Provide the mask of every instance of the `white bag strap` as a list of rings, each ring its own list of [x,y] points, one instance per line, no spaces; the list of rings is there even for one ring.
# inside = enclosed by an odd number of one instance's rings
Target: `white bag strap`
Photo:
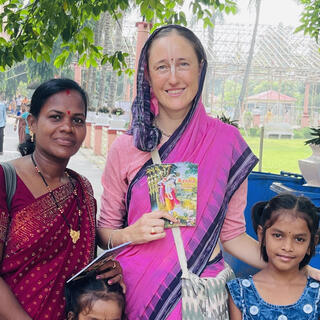
[[[179,227],[173,227],[172,230],[173,235],[177,252],[180,264],[182,271],[182,278],[189,278],[188,274],[189,276],[187,265],[187,261],[186,257],[182,238],[181,234],[180,229]],[[153,163],[156,164],[162,164],[161,159],[157,147],[155,150],[151,151],[151,155]]]

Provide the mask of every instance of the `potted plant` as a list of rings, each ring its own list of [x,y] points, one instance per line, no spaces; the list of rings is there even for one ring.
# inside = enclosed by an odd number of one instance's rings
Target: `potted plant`
[[[303,160],[299,160],[299,167],[302,174],[307,183],[305,185],[311,186],[320,187],[320,127],[316,128],[310,128],[311,132],[310,133],[312,138],[305,141],[305,144],[310,146],[312,151],[312,155],[308,158]]]
[[[313,138],[306,140],[305,143],[307,145],[315,145],[319,146],[320,144],[320,127],[316,128],[310,128],[311,132],[312,133],[310,133]]]
[[[226,116],[226,115],[222,113],[222,115],[217,115],[217,118],[223,122],[234,126],[238,128],[239,128],[238,123],[238,121],[236,120],[231,120],[231,118]]]

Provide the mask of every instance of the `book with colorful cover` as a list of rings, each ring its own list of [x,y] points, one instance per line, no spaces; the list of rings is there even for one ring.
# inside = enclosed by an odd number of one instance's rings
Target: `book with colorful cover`
[[[115,247],[112,247],[114,248],[104,250],[101,254],[94,259],[92,261],[76,274],[69,279],[68,279],[66,283],[68,283],[74,280],[77,280],[84,277],[89,276],[97,272],[98,269],[102,266],[108,261],[113,259],[124,249],[129,245],[131,244],[131,242],[127,242]]]
[[[165,164],[156,164],[149,166],[146,170],[152,211],[159,210],[163,210],[168,212],[176,218],[179,222],[174,224],[166,219],[165,223],[166,228],[181,226],[196,226],[197,194],[198,170],[198,165],[190,162],[177,162],[179,163]]]

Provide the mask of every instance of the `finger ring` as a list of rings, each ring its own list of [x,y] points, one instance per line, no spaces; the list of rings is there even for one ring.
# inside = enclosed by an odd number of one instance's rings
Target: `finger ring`
[[[117,262],[113,261],[113,267],[111,268],[115,269],[116,267],[116,263]]]
[[[155,230],[154,227],[152,227],[151,232],[151,234],[155,234]]]

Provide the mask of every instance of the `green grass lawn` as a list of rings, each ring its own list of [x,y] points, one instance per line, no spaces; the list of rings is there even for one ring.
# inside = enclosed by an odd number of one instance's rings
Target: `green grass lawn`
[[[301,174],[298,163],[298,159],[305,159],[309,157],[312,153],[310,147],[304,144],[305,139],[266,139],[265,137],[263,145],[262,170],[263,172],[267,172],[279,174],[281,170],[282,171]],[[259,151],[260,137],[248,137],[244,136],[244,138],[250,147],[257,157],[259,157]],[[258,172],[259,165],[258,165],[253,169]]]

